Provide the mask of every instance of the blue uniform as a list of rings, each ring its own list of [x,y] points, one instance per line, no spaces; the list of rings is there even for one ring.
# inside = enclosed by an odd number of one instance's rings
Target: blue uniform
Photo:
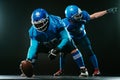
[[[56,47],[60,49],[62,53],[63,52],[66,53],[70,53],[74,50],[77,49],[72,40],[66,28],[64,27],[63,26],[62,20],[58,17],[57,16],[49,15],[49,26],[46,31],[38,31],[34,26],[33,24],[29,31],[30,38],[31,44],[28,51],[27,58],[27,59],[31,60],[35,59],[38,52],[48,53],[50,50],[56,48]],[[79,67],[82,66],[84,66],[84,62],[81,54],[79,50],[76,50],[78,51],[72,53],[72,55],[75,61]],[[48,42],[52,42],[52,45],[46,45],[44,44]],[[55,39],[57,39],[56,41],[52,41]]]
[[[88,54],[90,56],[90,60],[92,61],[94,68],[98,68],[98,63],[95,55],[92,49],[90,41],[88,37],[87,36],[85,29],[85,23],[90,20],[90,15],[86,12],[88,11],[82,11],[81,15],[82,13],[82,19],[80,21],[76,21],[72,20],[74,21],[67,19],[69,18],[65,18],[64,17],[63,22],[70,34],[76,45],[81,46],[79,47],[83,48],[84,52]],[[62,67],[63,63],[64,59],[63,61],[64,57],[63,59],[60,57],[60,69],[62,69],[63,65]]]
[[[65,26],[66,26],[72,37],[72,38],[79,39],[80,39],[86,35],[85,26],[84,24],[88,21],[90,20],[90,16],[89,15],[86,11],[82,11],[82,13],[81,13],[83,17],[81,21],[79,21],[73,22],[68,20],[68,18],[64,18],[63,21]]]
[[[63,29],[63,24],[61,22],[59,17],[51,15],[50,17],[49,15],[49,20],[50,20],[48,29],[46,31],[42,32],[43,31],[39,31],[36,29],[35,28],[33,24],[29,30],[30,42],[31,42],[30,45],[28,52],[27,59],[33,59],[35,56],[37,52],[39,44],[41,44],[45,42],[48,42],[54,39],[55,38],[56,38],[60,40],[61,38],[61,42],[56,46],[60,49],[61,49],[65,46],[68,41],[69,39],[70,41],[70,38],[66,30],[65,29],[64,27]],[[44,48],[41,47],[45,47],[44,46],[40,47],[42,48],[41,51],[45,52],[43,50]],[[46,52],[50,50],[48,47],[47,50],[45,50]],[[52,49],[54,47],[53,45]]]
[[[77,48],[74,43],[68,31],[65,27],[63,23],[61,18],[57,16],[51,15],[48,16],[48,21],[49,21],[47,26],[48,26],[46,30],[45,31],[41,31],[35,28],[38,26],[32,25],[30,29],[29,28],[30,43],[31,41],[30,45],[27,55],[27,60],[30,60],[32,62],[33,66],[38,55],[36,54],[41,53],[49,53],[50,50],[50,52],[57,47],[58,50],[59,48],[59,52],[66,53],[64,54],[69,53],[71,53],[72,56],[74,61],[75,61],[79,68],[81,67],[85,67],[84,61],[81,53]],[[51,57],[55,56],[50,53],[48,56],[50,59],[50,55]]]

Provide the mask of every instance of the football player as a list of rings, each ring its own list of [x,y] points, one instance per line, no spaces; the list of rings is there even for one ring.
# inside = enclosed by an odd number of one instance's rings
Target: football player
[[[92,48],[91,43],[86,33],[85,27],[85,23],[88,21],[101,17],[106,14],[111,13],[116,13],[118,8],[114,7],[116,8],[112,8],[105,10],[97,12],[94,13],[90,15],[87,11],[83,10],[82,10],[76,5],[70,5],[66,7],[65,12],[65,17],[67,17],[63,19],[63,22],[65,26],[69,32],[76,45],[80,46],[89,57],[90,61],[91,61],[94,68],[93,74],[91,75],[96,76],[100,75],[100,69],[99,71],[98,61],[96,56]],[[63,72],[64,62],[65,64],[64,58],[66,54],[62,54],[61,53],[60,58],[59,62],[60,66],[59,70],[53,75],[56,76],[61,75]]]
[[[67,53],[71,53],[72,56],[74,60],[80,69],[81,71],[80,76],[88,76],[88,73],[83,60],[81,52],[79,51],[73,42],[67,30],[64,26],[60,17],[58,16],[48,14],[46,10],[41,8],[40,8],[33,10],[31,17],[31,21],[32,25],[29,30],[30,44],[27,55],[26,60],[21,61],[20,67],[22,74],[28,77],[32,77],[34,73],[34,72],[30,72],[29,70],[31,70],[33,71],[34,67],[34,64],[36,60],[38,52],[39,53],[49,53],[48,56],[51,60],[55,59],[55,58],[59,52]],[[29,65],[30,66],[26,66],[28,63]],[[29,64],[30,62],[32,65]]]

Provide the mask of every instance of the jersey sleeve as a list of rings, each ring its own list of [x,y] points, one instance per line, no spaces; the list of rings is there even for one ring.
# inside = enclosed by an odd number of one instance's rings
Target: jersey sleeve
[[[51,18],[55,18],[52,20],[54,20],[54,24],[58,27],[56,27],[57,30],[61,28],[62,27],[64,27],[63,21],[62,21],[61,17],[57,16],[55,16]]]
[[[33,33],[33,29],[32,26],[29,30],[30,42],[30,44],[27,55],[27,59],[31,59],[29,60],[33,59],[37,51],[38,43],[38,41],[34,38]]]
[[[69,22],[68,22],[67,18],[63,18],[65,19],[62,19],[63,25],[64,27],[68,27]]]
[[[61,42],[56,46],[60,49],[61,49],[66,45],[69,40],[69,36],[67,30],[64,26],[62,19],[58,16],[55,16],[54,19],[56,21],[54,21],[57,27],[56,28],[57,32],[60,36]]]
[[[70,39],[70,37],[66,28],[64,27],[63,27],[59,34],[60,34],[61,40],[61,41],[58,45],[57,47],[60,49],[62,49],[67,43]]]
[[[33,26],[31,26],[28,32],[29,33],[29,37],[32,38],[33,36],[33,29],[34,31]]]
[[[82,19],[88,21],[90,20],[90,16],[88,12],[84,10],[83,9],[82,14],[83,15]]]
[[[28,59],[32,60],[36,54],[38,45],[38,41],[34,39],[30,39],[30,44],[27,55],[27,59]]]

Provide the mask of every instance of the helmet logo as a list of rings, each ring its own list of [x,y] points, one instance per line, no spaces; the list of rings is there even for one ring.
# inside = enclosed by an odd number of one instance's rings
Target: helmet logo
[[[73,11],[75,9],[71,8],[70,7],[70,11]]]
[[[37,16],[35,17],[37,17],[41,16],[40,15],[39,11],[38,13],[37,11],[35,15]]]

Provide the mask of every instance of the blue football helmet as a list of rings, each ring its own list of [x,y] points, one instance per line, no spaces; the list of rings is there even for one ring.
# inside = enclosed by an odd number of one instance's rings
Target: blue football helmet
[[[31,18],[31,22],[38,31],[45,31],[47,29],[48,25],[48,15],[47,11],[41,8],[39,8],[35,10],[32,12]]]
[[[78,6],[74,5],[71,5],[67,6],[65,10],[65,14],[66,18],[73,20],[77,20],[77,21],[81,19],[82,17],[82,13],[81,15],[82,11],[81,10]]]

